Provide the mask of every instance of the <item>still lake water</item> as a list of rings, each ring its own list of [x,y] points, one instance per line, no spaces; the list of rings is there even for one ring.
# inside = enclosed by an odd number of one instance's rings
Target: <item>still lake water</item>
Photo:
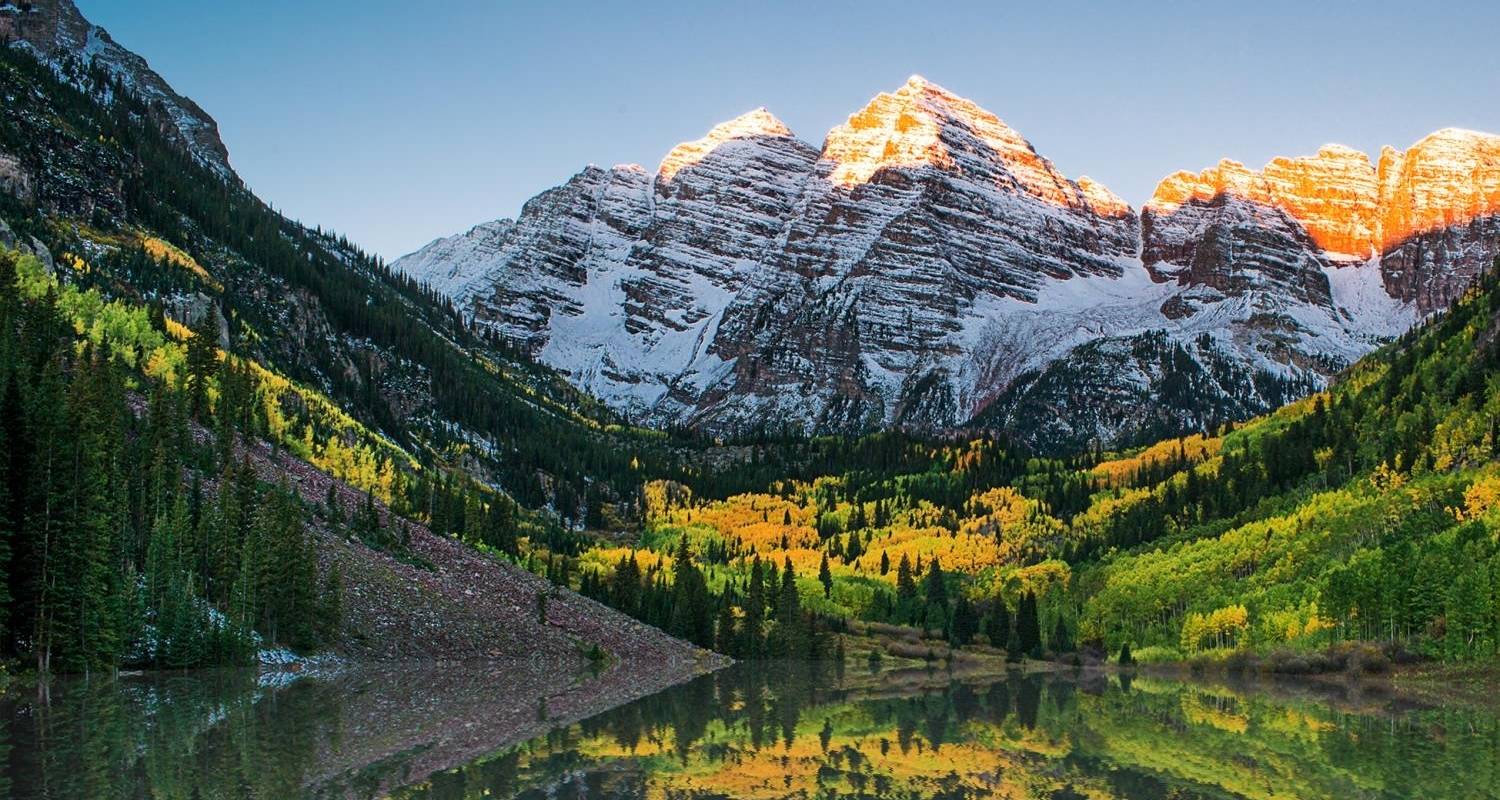
[[[1455,798],[1500,798],[1500,722],[1493,713],[1462,707],[1411,707],[1377,694],[1081,674],[954,678],[940,672],[885,673],[800,666],[728,670],[595,714],[619,686],[589,675],[542,692],[502,666],[479,669],[391,669],[270,684],[238,672],[53,684],[50,698],[13,692],[0,703],[0,798],[242,798],[352,797],[443,798],[924,798]]]

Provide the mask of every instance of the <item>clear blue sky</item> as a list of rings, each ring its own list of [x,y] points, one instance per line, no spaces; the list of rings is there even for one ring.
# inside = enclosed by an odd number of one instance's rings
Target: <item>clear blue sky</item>
[[[525,198],[562,181],[588,163],[655,165],[670,147],[748,109],[764,104],[812,144],[874,95],[918,73],[998,113],[1071,177],[1088,173],[1139,206],[1163,175],[1180,168],[1199,169],[1228,156],[1258,167],[1274,155],[1308,153],[1333,140],[1374,153],[1383,143],[1403,147],[1437,127],[1455,126],[1500,132],[1500,3],[1336,2],[1011,3],[629,2],[509,4],[479,0],[215,0],[77,0],[81,9],[217,118],[237,169],[256,192],[293,217],[340,231],[374,252],[391,258],[480,222],[517,213]]]

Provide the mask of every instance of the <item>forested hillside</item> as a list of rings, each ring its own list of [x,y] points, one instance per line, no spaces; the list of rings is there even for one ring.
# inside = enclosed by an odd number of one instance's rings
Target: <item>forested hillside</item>
[[[244,663],[264,648],[337,649],[368,655],[466,656],[528,646],[565,657],[636,647],[675,658],[689,653],[563,592],[553,603],[568,619],[550,623],[534,607],[546,593],[506,569],[529,541],[576,552],[575,523],[636,515],[634,487],[641,473],[677,475],[680,445],[664,434],[625,428],[550,373],[473,336],[445,304],[340,239],[286,220],[232,179],[204,166],[163,135],[142,101],[102,69],[65,60],[56,71],[20,51],[0,47],[0,146],[26,179],[0,195],[0,381],[4,388],[4,515],[0,522],[4,651],[53,672]],[[523,597],[501,614],[453,604],[452,568],[507,584],[487,599]],[[425,587],[418,593],[358,586],[347,596],[339,564],[359,566],[361,579]],[[297,464],[317,469],[345,488],[311,499]],[[428,530],[490,553],[475,563],[435,542]],[[250,459],[265,440],[284,456]]]
[[[336,569],[319,579],[300,505],[286,484],[265,486],[231,446],[241,433],[265,425],[253,403],[255,379],[243,360],[221,359],[203,334],[181,343],[144,309],[106,301],[95,291],[59,285],[35,258],[0,249],[0,309],[0,531],[6,652],[34,655],[38,670],[93,671],[128,664],[174,667],[246,662],[260,646],[282,644],[307,651],[327,642],[339,622],[342,585]],[[215,430],[212,436],[193,436],[190,420]]]
[[[1456,659],[1491,657],[1500,647],[1500,344],[1500,284],[1488,274],[1449,311],[1356,365],[1331,389],[1235,429],[1171,440],[1123,455],[1082,455],[1069,460],[1025,458],[998,441],[920,443],[889,435],[823,447],[829,453],[887,452],[838,467],[833,459],[810,460],[828,469],[789,473],[756,491],[700,496],[681,483],[659,482],[647,486],[647,529],[639,544],[591,549],[572,565],[580,588],[689,638],[742,655],[786,654],[805,625],[836,631],[849,619],[917,625],[959,644],[984,640],[1020,655],[1085,647],[1113,653],[1128,644],[1144,658],[1211,657],[1249,649],[1314,650],[1345,640],[1378,641],[1429,656]]]
[[[102,69],[66,60],[57,72],[18,49],[0,50],[0,151],[17,158],[29,190],[16,196],[0,193],[0,214],[25,244],[33,236],[64,269],[84,262],[88,269],[70,271],[67,281],[161,311],[191,326],[211,312],[221,317],[220,341],[293,382],[324,395],[357,422],[420,463],[459,468],[501,486],[527,507],[549,506],[565,519],[582,519],[587,510],[629,499],[639,469],[671,473],[673,460],[666,435],[627,428],[593,400],[515,353],[490,345],[466,327],[448,304],[343,239],[286,219],[239,184],[200,164],[154,126],[145,104]],[[341,452],[357,438],[306,424],[310,415],[296,402],[283,403],[287,427],[270,433],[305,440],[309,450],[328,451],[327,462],[367,461],[351,479],[366,487],[398,480],[389,450],[362,443],[353,454]]]

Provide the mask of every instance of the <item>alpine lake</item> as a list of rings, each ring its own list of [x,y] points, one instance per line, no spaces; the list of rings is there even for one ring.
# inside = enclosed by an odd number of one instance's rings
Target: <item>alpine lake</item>
[[[1132,798],[1463,799],[1500,797],[1500,720],[1492,709],[1397,699],[1387,692],[1348,685],[1186,680],[1084,670],[957,675],[939,669],[886,671],[861,665],[796,664],[738,665],[635,698],[630,676],[593,671],[561,679],[546,664],[501,664],[307,670],[300,674],[239,671],[71,679],[9,692],[0,703],[0,798],[403,798],[433,800],[481,798],[703,800],[709,798]]]

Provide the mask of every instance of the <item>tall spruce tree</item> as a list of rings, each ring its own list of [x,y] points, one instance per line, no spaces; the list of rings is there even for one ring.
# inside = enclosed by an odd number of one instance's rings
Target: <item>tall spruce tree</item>
[[[217,347],[219,338],[219,318],[215,308],[211,305],[192,328],[193,335],[188,339],[186,363],[186,375],[188,398],[188,410],[196,418],[205,418],[208,410],[208,394],[210,382],[218,371]]]
[[[951,644],[962,647],[969,644],[978,628],[978,621],[972,604],[966,595],[960,593],[954,604],[949,631],[949,639]]]
[[[757,554],[752,562],[743,608],[744,618],[742,629],[742,655],[748,659],[757,659],[765,656],[763,626],[766,604],[766,599],[763,564]]]
[[[1008,649],[1011,637],[1011,615],[1003,597],[997,595],[992,603],[989,611],[984,620],[983,631],[988,638],[991,646],[1000,649]]]
[[[795,658],[806,654],[808,642],[795,576],[790,557],[785,559],[775,606],[776,621],[772,631],[772,636],[767,645],[768,655],[781,658]]]
[[[743,655],[739,648],[742,638],[736,630],[732,603],[727,594],[721,598],[715,625],[715,637],[714,650],[722,654],[738,657]]]
[[[1018,608],[1015,631],[1017,647],[1022,654],[1035,657],[1039,655],[1042,647],[1040,622],[1039,621],[1036,595],[1029,591],[1022,595]]]
[[[714,643],[713,613],[704,576],[694,562],[687,538],[683,535],[677,549],[673,567],[673,591],[670,630],[673,634],[706,648],[712,648]]]
[[[1075,649],[1070,631],[1063,617],[1059,615],[1054,628],[1052,640],[1052,650],[1057,653],[1071,653]]]

